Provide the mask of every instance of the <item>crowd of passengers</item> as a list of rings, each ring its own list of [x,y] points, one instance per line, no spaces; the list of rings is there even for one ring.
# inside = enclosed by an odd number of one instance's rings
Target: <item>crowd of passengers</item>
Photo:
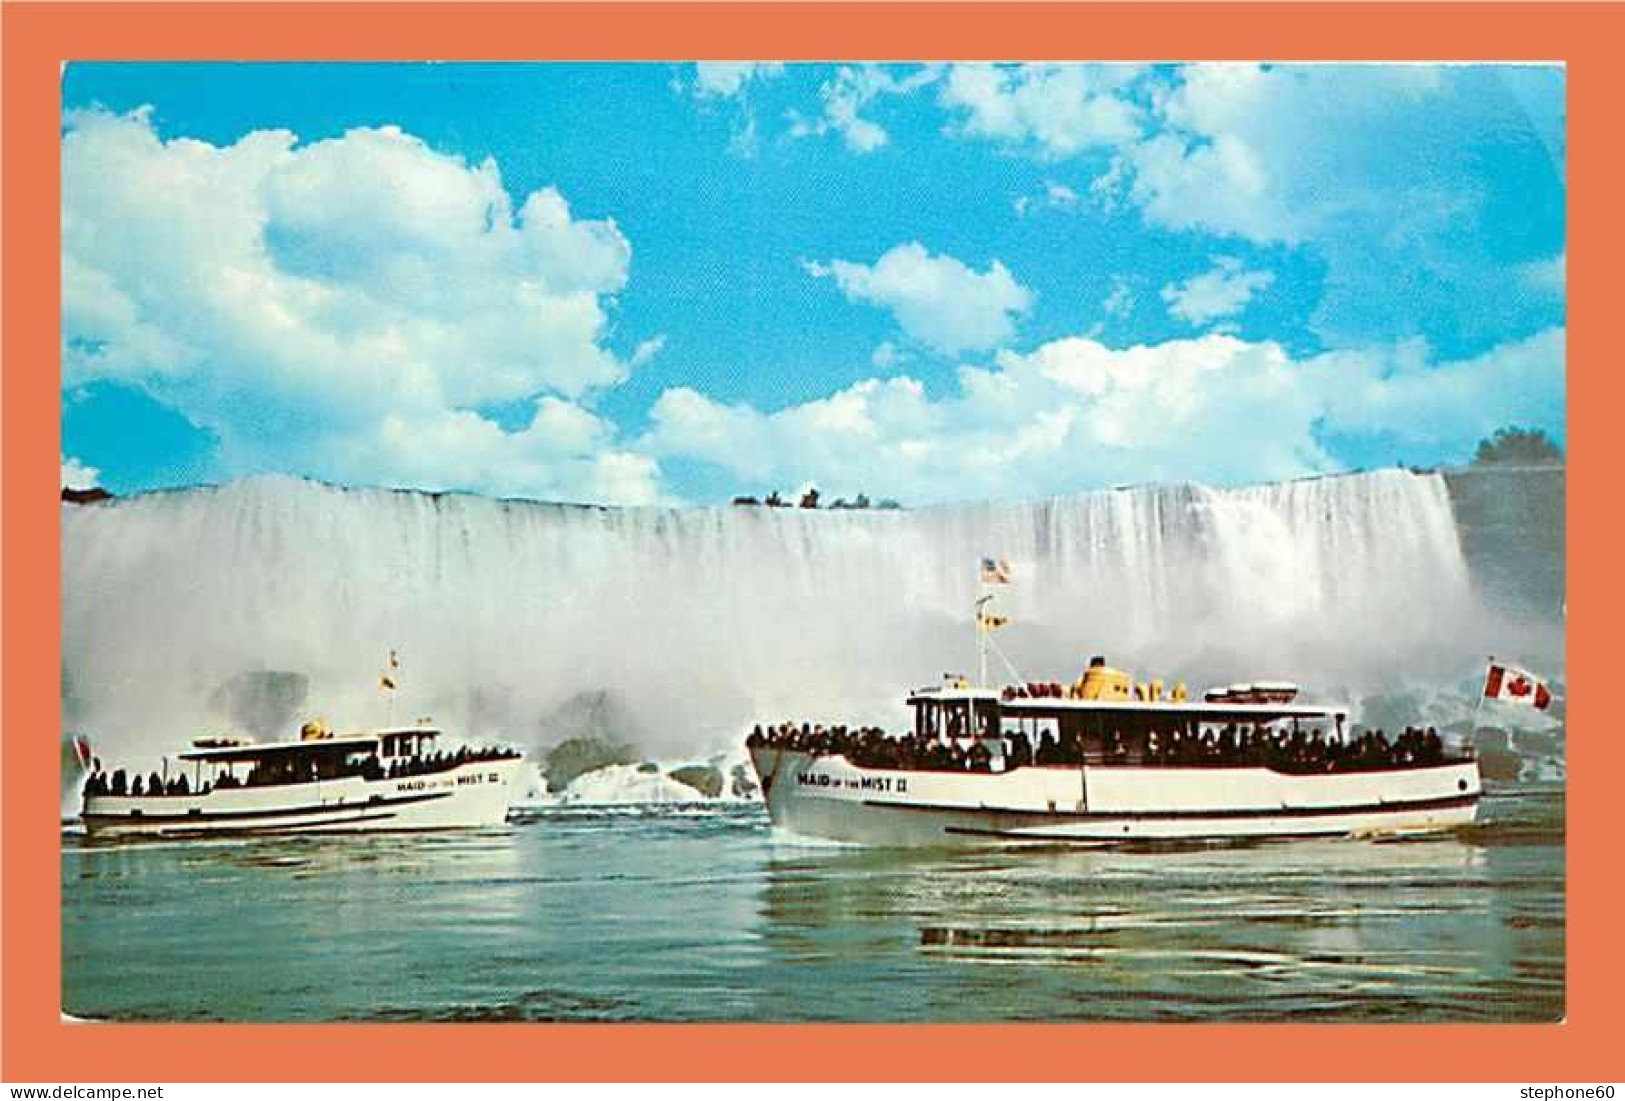
[[[431,774],[470,763],[517,758],[519,751],[503,748],[461,748],[456,750],[381,761],[377,755],[369,755],[358,762],[336,757],[301,756],[293,760],[257,763],[243,778],[229,772],[218,775],[212,782],[205,780],[196,789],[197,794],[208,794],[211,790],[271,786],[359,776],[368,780],[394,779]],[[167,779],[154,770],[145,780],[138,774],[130,779],[123,768],[104,773],[99,760],[95,760],[85,786],[86,795],[143,796],[185,796],[195,791],[184,773]]]
[[[840,755],[859,767],[938,771],[1003,771],[1028,766],[1077,766],[1085,763],[1165,766],[1266,767],[1285,772],[1337,772],[1387,769],[1438,764],[1446,760],[1445,744],[1435,728],[1410,727],[1392,739],[1381,730],[1363,732],[1344,741],[1317,730],[1287,730],[1231,723],[1221,730],[1149,732],[1138,747],[1118,731],[1106,737],[1098,750],[1088,751],[1073,732],[1043,733],[1035,745],[1024,732],[1007,733],[999,738],[938,737],[916,733],[894,738],[875,727],[818,726],[785,722],[765,729],[758,724],[747,738],[748,747],[776,747],[819,755]]]
[[[436,752],[432,754],[392,759],[387,766],[379,767],[376,758],[369,758],[368,764],[372,766],[372,774],[367,775],[368,779],[394,779],[433,773],[460,766],[467,763],[511,759],[520,756],[517,750],[494,747],[472,749],[462,747],[452,752]]]

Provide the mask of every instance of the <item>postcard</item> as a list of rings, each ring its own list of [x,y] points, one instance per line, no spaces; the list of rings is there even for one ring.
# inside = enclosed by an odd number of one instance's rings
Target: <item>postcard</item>
[[[1562,63],[672,61],[638,62],[70,62],[61,80],[61,1012],[97,1022],[1552,1023],[1565,1016],[1567,93]]]

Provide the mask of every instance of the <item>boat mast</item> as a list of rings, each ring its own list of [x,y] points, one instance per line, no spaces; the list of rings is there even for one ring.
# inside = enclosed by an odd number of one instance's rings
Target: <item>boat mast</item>
[[[987,668],[987,652],[992,643],[990,636],[992,630],[1007,621],[1002,617],[990,617],[985,610],[994,597],[991,584],[1009,584],[1009,566],[1003,559],[982,558],[978,567],[978,588],[979,596],[975,603],[974,609],[979,675],[976,687],[985,689],[988,685]],[[993,646],[1007,666],[1014,670],[1001,650]]]
[[[973,616],[976,630],[979,677],[975,687],[982,688],[987,687],[987,660],[988,632],[984,617],[984,608],[993,599],[993,595],[986,591],[986,584],[984,580],[979,586],[982,592],[975,604]]]

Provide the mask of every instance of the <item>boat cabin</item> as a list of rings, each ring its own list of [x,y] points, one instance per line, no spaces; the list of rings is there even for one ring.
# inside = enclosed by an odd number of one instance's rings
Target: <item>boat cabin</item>
[[[1071,685],[1029,684],[997,689],[971,687],[964,677],[945,676],[943,685],[918,689],[907,701],[914,712],[914,734],[920,738],[952,742],[983,742],[997,759],[1006,741],[1020,738],[1031,747],[1048,744],[1073,746],[1084,762],[1144,761],[1175,740],[1188,741],[1224,731],[1304,733],[1343,742],[1346,706],[1296,703],[1297,686],[1279,682],[1209,691],[1201,702],[1189,699],[1183,683],[1165,691],[1161,682],[1139,683],[1095,657],[1086,673]]]
[[[194,764],[194,787],[208,781],[213,787],[266,786],[307,782],[361,774],[367,769],[369,761],[376,763],[378,739],[372,734],[227,746],[197,748],[180,754],[180,760]]]
[[[219,738],[202,738],[194,742],[194,749],[179,754],[180,760],[194,764],[194,791],[206,782],[214,787],[267,786],[336,779],[352,776],[380,777],[392,766],[426,758],[432,751],[440,731],[427,728],[407,728],[337,736],[321,727],[308,724],[300,739],[265,743]]]
[[[1087,700],[1063,698],[1005,698],[990,689],[919,689],[908,701],[915,714],[914,730],[918,736],[952,740],[964,738],[993,739],[1024,733],[1035,744],[1045,733],[1056,739],[1073,734],[1087,747],[1117,734],[1127,741],[1143,741],[1150,732],[1197,734],[1229,725],[1259,727],[1288,722],[1296,730],[1301,724],[1313,724],[1325,734],[1341,738],[1347,710],[1329,705],[1213,704],[1202,702]]]
[[[433,752],[439,735],[439,731],[427,728],[404,728],[380,731],[377,736],[380,746],[380,755],[385,761],[403,758],[424,757]]]

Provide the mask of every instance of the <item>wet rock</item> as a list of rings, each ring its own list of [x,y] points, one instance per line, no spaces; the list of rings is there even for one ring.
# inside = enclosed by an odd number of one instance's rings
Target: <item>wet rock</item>
[[[615,765],[638,763],[643,758],[637,746],[641,741],[641,728],[620,695],[610,689],[592,689],[574,693],[537,720],[531,742],[535,746],[554,746],[539,752],[546,762],[542,769],[550,792],[561,793],[580,775]]]
[[[668,775],[674,780],[695,789],[708,798],[718,798],[722,794],[724,782],[723,774],[718,768],[708,765],[691,765],[672,770]]]
[[[637,763],[640,755],[633,746],[612,738],[593,735],[570,737],[547,752],[542,772],[550,792],[562,793],[578,776],[610,766]]]
[[[1566,774],[1566,741],[1563,730],[1530,731],[1493,728],[1480,728],[1473,740],[1478,753],[1481,773],[1486,780],[1508,783],[1561,780]]]

